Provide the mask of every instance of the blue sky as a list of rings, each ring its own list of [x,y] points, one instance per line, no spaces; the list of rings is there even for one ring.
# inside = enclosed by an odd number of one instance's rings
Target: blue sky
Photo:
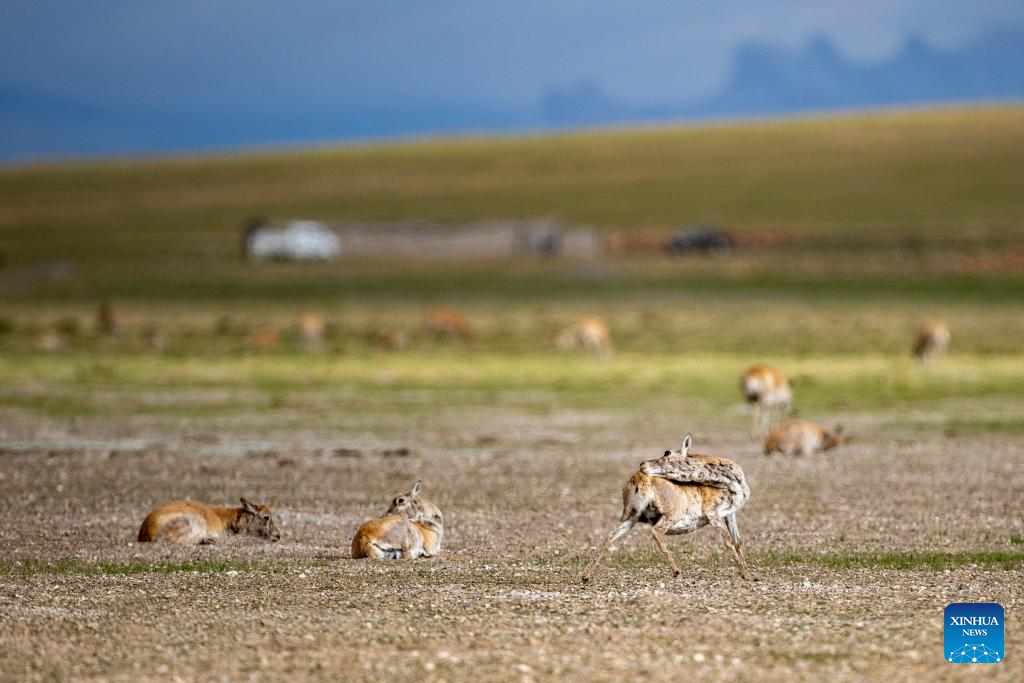
[[[1024,26],[1024,3],[1019,0],[925,1],[702,1],[520,0],[508,3],[471,2],[466,0],[399,2],[393,0],[278,2],[260,0],[180,0],[156,2],[137,0],[6,0],[0,25],[0,87],[109,111],[148,111],[229,116],[257,110],[271,117],[276,110],[372,110],[457,103],[511,109],[533,107],[549,89],[585,82],[594,83],[614,99],[638,104],[698,100],[722,85],[737,46],[753,41],[795,47],[820,34],[831,39],[845,58],[871,62],[895,53],[911,33],[938,47],[961,44],[996,26]]]

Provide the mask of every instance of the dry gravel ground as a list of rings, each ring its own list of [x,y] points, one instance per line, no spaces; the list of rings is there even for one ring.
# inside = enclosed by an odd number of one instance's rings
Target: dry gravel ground
[[[991,680],[1024,680],[1024,577],[1018,541],[1024,533],[1024,440],[1019,435],[949,436],[872,429],[872,419],[847,415],[859,439],[826,457],[768,460],[744,437],[742,414],[706,415],[688,425],[698,437],[695,450],[731,457],[744,466],[754,495],[738,517],[757,582],[741,582],[717,536],[708,529],[669,541],[685,573],[673,580],[646,532],[637,529],[616,545],[591,585],[580,585],[581,565],[618,519],[620,487],[638,462],[677,445],[682,417],[670,401],[661,416],[622,411],[557,411],[539,414],[512,407],[451,411],[435,406],[413,414],[347,415],[320,426],[283,411],[202,417],[50,419],[12,411],[0,413],[4,446],[0,455],[0,680],[94,679],[380,679],[582,680],[702,678],[736,680],[932,680],[984,675]],[[213,546],[183,548],[133,543],[138,523],[153,504],[176,496],[231,503],[242,494],[274,505],[284,537],[278,544],[236,538]],[[439,558],[423,561],[351,561],[348,544],[356,527],[419,477],[446,515],[445,549]],[[1007,658],[1000,665],[954,666],[942,660],[942,609],[954,601],[997,601],[1006,609]],[[879,556],[890,552],[909,554],[909,568]]]

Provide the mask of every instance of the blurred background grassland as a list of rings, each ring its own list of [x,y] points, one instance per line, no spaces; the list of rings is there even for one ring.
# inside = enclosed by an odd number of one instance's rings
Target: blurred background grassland
[[[253,386],[279,397],[290,388],[363,387],[379,392],[448,391],[454,401],[499,401],[503,390],[547,392],[545,402],[645,405],[661,392],[686,391],[721,407],[739,401],[735,378],[751,361],[776,361],[797,378],[798,394],[822,407],[875,409],[968,396],[1024,399],[1024,107],[1006,106],[818,117],[693,127],[603,131],[519,138],[445,140],[234,155],[47,164],[0,169],[0,286],[5,304],[0,319],[2,401],[54,413],[90,408],[82,387]],[[325,221],[422,220],[442,222],[549,217],[567,226],[590,226],[610,236],[666,231],[696,220],[721,226],[740,242],[736,250],[715,256],[621,253],[594,260],[524,258],[452,262],[343,259],[329,264],[246,264],[240,256],[240,227],[252,216],[317,218]],[[586,312],[608,319],[617,353],[609,363],[556,349],[554,338]],[[911,365],[908,352],[918,325],[932,317],[945,319],[953,333],[950,358],[925,372]],[[474,333],[469,340],[433,340],[420,329],[425,312],[441,305],[463,310]],[[305,351],[293,326],[302,311],[316,311],[326,322],[324,347]],[[95,310],[101,300],[116,306],[124,331],[114,338],[95,333]],[[409,339],[403,351],[381,352],[374,340],[381,330],[399,331]],[[67,341],[51,354],[37,350],[38,335],[57,326]],[[250,336],[266,328],[283,334],[273,349],[254,349]],[[167,341],[158,352],[141,343],[144,329],[158,329]],[[1020,429],[1013,417],[988,420],[999,428]],[[118,404],[109,410],[146,410]]]

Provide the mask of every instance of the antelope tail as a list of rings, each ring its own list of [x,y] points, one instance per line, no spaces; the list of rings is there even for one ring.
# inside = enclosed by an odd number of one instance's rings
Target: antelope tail
[[[619,522],[623,523],[632,518],[637,518],[645,511],[652,501],[654,496],[652,489],[649,476],[642,472],[637,472],[629,480],[623,492],[623,511]]]

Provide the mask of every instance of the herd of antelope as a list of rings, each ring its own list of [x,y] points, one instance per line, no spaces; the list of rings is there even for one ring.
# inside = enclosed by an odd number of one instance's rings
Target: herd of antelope
[[[300,314],[290,328],[261,326],[248,332],[246,338],[248,346],[255,350],[272,350],[279,347],[286,335],[291,334],[303,348],[313,351],[325,349],[330,327],[320,314],[306,310]],[[573,326],[564,328],[554,335],[553,345],[563,351],[581,351],[603,359],[610,359],[614,354],[611,332],[605,318],[589,313],[581,317]],[[427,340],[471,341],[475,336],[466,313],[452,306],[427,310],[419,330]],[[949,330],[942,321],[932,320],[922,326],[915,338],[912,355],[919,362],[930,362],[942,356],[950,340]],[[768,419],[763,409],[770,411],[784,408],[790,400],[786,386],[772,384],[781,378],[772,375],[768,367],[764,373],[750,375],[750,394],[766,391],[764,400],[758,402],[754,419]],[[96,309],[95,332],[102,337],[118,337],[127,334],[120,310],[104,300]],[[368,332],[367,341],[373,346],[387,350],[401,351],[409,345],[409,336],[406,332],[388,327],[378,327]],[[43,330],[36,338],[36,349],[43,351],[58,351],[66,346],[69,332],[59,329],[63,327],[79,328],[76,319],[62,319],[54,328]],[[150,323],[141,330],[141,338],[146,348],[159,351],[168,347],[168,337],[157,325]],[[221,334],[234,328],[229,318],[223,318],[215,325],[215,332]]]
[[[662,457],[642,462],[626,483],[622,492],[623,507],[618,526],[610,533],[581,577],[587,583],[608,546],[639,524],[648,525],[654,542],[677,577],[681,573],[665,542],[664,536],[690,533],[708,525],[719,532],[743,579],[752,580],[744,556],[736,514],[748,500],[751,493],[742,468],[732,460],[689,452],[694,439],[688,433],[677,451],[666,450]],[[741,377],[740,390],[752,409],[751,436],[763,440],[763,454],[810,455],[832,449],[845,441],[841,425],[829,431],[808,420],[779,421],[792,407],[793,394],[790,382],[782,372],[772,366],[761,364],[749,368]],[[273,541],[281,539],[270,508],[241,498],[241,507],[222,507],[186,500],[167,502],[149,512],[138,531],[138,542],[166,541],[187,544],[208,544],[230,534],[246,534]],[[418,480],[409,491],[395,496],[384,515],[366,521],[357,530],[350,546],[353,559],[414,559],[439,555],[445,526],[440,508],[422,495],[422,484]],[[558,340],[568,348],[581,347],[606,359],[612,352],[608,325],[598,316],[587,316]],[[930,362],[942,355],[951,338],[945,324],[933,320],[923,327],[914,343],[913,356],[921,362]],[[461,336],[469,333],[464,315],[453,309],[441,309],[427,321],[437,334]],[[304,328],[311,336],[323,327],[304,318]]]
[[[299,348],[309,351],[325,351],[332,330],[321,314],[305,310],[287,327],[260,325],[248,330],[239,330],[230,318],[222,317],[213,327],[213,334],[241,333],[246,346],[253,351],[273,351],[282,347],[287,339],[292,338]],[[582,351],[604,359],[612,357],[614,351],[608,326],[604,319],[595,315],[585,315],[573,326],[555,334],[553,345],[563,351]],[[426,311],[418,330],[419,337],[426,342],[471,342],[475,336],[467,315],[456,307],[441,307]],[[35,336],[35,346],[38,351],[55,352],[68,348],[70,339],[82,331],[76,318],[64,318]],[[101,338],[129,338],[128,326],[124,324],[121,312],[108,302],[101,302],[96,309],[94,331]],[[369,330],[364,339],[370,346],[387,351],[402,351],[410,345],[410,333],[393,327],[379,326]],[[151,323],[141,329],[139,337],[146,349],[163,352],[168,346],[168,336],[158,325]]]

